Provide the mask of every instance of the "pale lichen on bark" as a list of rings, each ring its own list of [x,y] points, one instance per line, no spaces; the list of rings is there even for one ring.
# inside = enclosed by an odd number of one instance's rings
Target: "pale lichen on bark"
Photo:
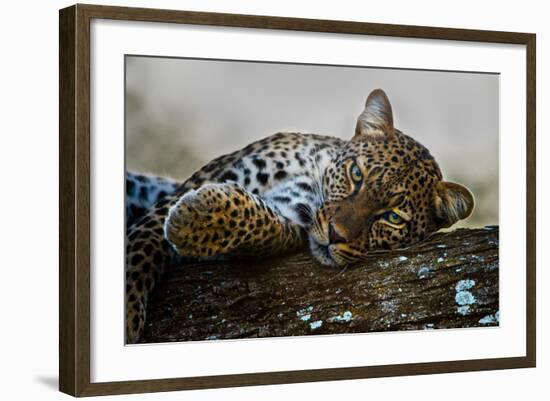
[[[492,226],[479,229],[460,229],[446,233],[439,233],[427,240],[408,249],[374,255],[364,262],[341,270],[318,265],[304,252],[266,260],[208,264],[200,263],[176,267],[170,270],[154,292],[148,314],[148,322],[142,342],[154,342],[348,333],[495,326],[499,324],[498,268],[499,264],[498,227]]]

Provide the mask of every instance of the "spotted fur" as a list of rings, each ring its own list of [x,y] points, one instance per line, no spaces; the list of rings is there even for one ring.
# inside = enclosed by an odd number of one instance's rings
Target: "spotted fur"
[[[437,163],[424,146],[393,127],[393,114],[388,98],[382,90],[375,90],[368,97],[365,108],[359,117],[354,137],[349,141],[313,134],[279,133],[251,144],[242,149],[213,160],[175,188],[175,184],[148,176],[145,185],[152,193],[141,203],[135,203],[135,190],[130,204],[146,209],[127,228],[126,312],[127,316],[126,335],[128,342],[137,342],[145,324],[147,301],[163,270],[178,257],[209,259],[270,256],[308,245],[313,257],[324,265],[346,265],[363,259],[368,253],[407,246],[440,229],[467,217],[473,209],[474,199],[470,191],[461,185],[444,181]]]
[[[171,194],[177,189],[179,185],[177,181],[166,177],[159,177],[151,175],[138,174],[130,172],[126,172],[126,225],[130,226],[141,217],[145,214],[147,210],[156,203],[160,201],[165,196]]]

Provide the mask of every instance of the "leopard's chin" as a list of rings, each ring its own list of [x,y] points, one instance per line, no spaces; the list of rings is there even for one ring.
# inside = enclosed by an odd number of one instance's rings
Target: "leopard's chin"
[[[317,242],[314,238],[310,237],[310,249],[313,257],[321,264],[327,266],[331,266],[335,267],[348,265],[348,263],[340,258],[335,250],[335,245],[323,245]]]

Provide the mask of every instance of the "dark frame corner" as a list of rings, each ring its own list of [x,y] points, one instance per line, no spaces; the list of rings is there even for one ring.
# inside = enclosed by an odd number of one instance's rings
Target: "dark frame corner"
[[[536,238],[536,164],[536,34],[366,23],[358,22],[321,20],[118,7],[79,4],[60,10],[59,16],[59,86],[60,92],[59,115],[60,184],[59,201],[60,234],[59,343],[59,391],[75,396],[84,396],[180,390],[351,379],[534,367],[536,363],[536,268],[535,264]],[[527,265],[527,340],[525,357],[504,358],[313,370],[133,381],[91,383],[90,378],[90,115],[90,22],[92,18],[251,28],[264,28],[286,30],[449,40],[517,44],[526,46],[527,86]]]

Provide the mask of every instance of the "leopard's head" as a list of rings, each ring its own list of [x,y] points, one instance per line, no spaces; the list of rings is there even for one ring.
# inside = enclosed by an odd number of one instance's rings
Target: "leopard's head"
[[[324,204],[316,211],[309,233],[311,251],[319,262],[329,265],[345,265],[361,260],[370,252],[403,248],[423,239],[439,229],[449,227],[459,220],[467,218],[474,208],[474,197],[468,189],[460,184],[444,181],[437,163],[425,147],[413,139],[394,128],[392,108],[385,93],[379,89],[372,92],[367,99],[365,108],[358,118],[355,135],[334,158],[326,170],[323,179]]]

